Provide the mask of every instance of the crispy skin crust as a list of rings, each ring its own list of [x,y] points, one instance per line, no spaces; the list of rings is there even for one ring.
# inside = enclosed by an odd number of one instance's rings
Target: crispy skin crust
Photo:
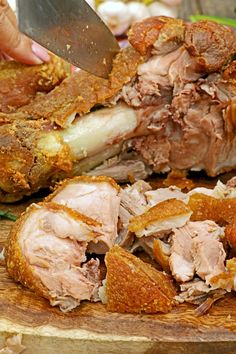
[[[9,203],[19,200],[25,195],[29,195],[41,188],[46,188],[50,185],[54,184],[57,177],[62,179],[63,175],[70,176],[72,169],[73,158],[67,145],[59,140],[61,144],[61,149],[56,155],[52,156],[38,146],[38,142],[41,141],[43,132],[47,130],[48,121],[42,120],[28,121],[15,119],[11,124],[7,124],[0,126],[0,200]],[[106,177],[98,177],[82,176],[74,181],[103,182],[108,182],[118,190],[120,188],[112,178]],[[67,182],[65,180],[62,189]]]
[[[217,199],[213,197],[201,193],[197,193],[190,196],[188,205],[192,211],[191,220],[194,221],[212,220],[217,223],[222,224],[233,223],[236,219],[236,198]]]
[[[129,231],[134,232],[136,232],[143,229],[147,226],[153,222],[161,221],[172,217],[177,217],[191,212],[190,208],[186,205],[183,201],[175,199],[170,199],[159,203],[151,208],[146,212],[144,214],[133,217],[130,221],[129,227]]]
[[[89,112],[94,105],[103,104],[122,89],[123,85],[130,81],[136,74],[138,65],[144,60],[139,53],[135,51],[132,47],[128,47],[120,52],[114,60],[113,69],[108,80],[93,76],[93,75],[83,71],[76,72],[70,77],[63,81],[61,85],[57,87],[47,95],[43,97],[39,97],[27,106],[23,107],[22,111],[33,117],[34,119],[45,118],[53,122],[62,127],[67,125],[68,116],[75,112],[79,115],[82,115]]]
[[[29,264],[23,254],[20,245],[19,241],[22,227],[26,221],[35,210],[40,206],[47,208],[55,213],[59,211],[64,211],[74,218],[82,221],[88,225],[93,226],[99,226],[100,223],[67,207],[53,203],[39,203],[38,205],[34,204],[27,208],[25,212],[21,216],[15,223],[12,228],[9,237],[8,244],[6,248],[6,267],[9,274],[13,279],[34,291],[34,292],[43,297],[50,300],[54,300],[49,294],[48,290],[42,283],[38,277],[33,273],[31,268]]]
[[[192,56],[197,57],[198,63],[203,70],[209,72],[213,72],[222,69],[222,66],[228,62],[236,51],[236,42],[235,35],[232,30],[224,26],[218,24],[214,22],[204,20],[192,24],[188,26],[185,35],[185,45],[187,49]]]
[[[106,255],[105,260],[107,271],[106,292],[108,300],[107,307],[109,311],[124,313],[146,313],[169,312],[174,304],[174,297],[176,293],[175,289],[169,277],[118,246],[114,246]]]
[[[168,49],[168,45],[171,45],[173,51],[173,43],[177,46],[184,44],[191,56],[196,57],[197,62],[199,67],[199,71],[209,72],[213,72],[223,69],[221,68],[231,60],[236,51],[236,41],[234,32],[226,27],[214,22],[204,20],[191,24],[186,25],[182,20],[174,19],[166,17],[152,17],[136,23],[132,26],[129,32],[129,40],[131,44],[137,51],[143,55],[150,54],[154,44],[157,49],[159,45]]]
[[[163,42],[167,44],[172,41],[176,41],[176,44],[182,44],[184,37],[185,25],[183,21],[178,19],[174,19],[162,16],[163,17],[151,17],[144,20],[140,22],[135,23],[131,28],[128,34],[130,43],[137,51],[143,55],[149,54],[149,53],[157,39],[163,44]]]
[[[42,137],[43,131],[47,131],[48,127],[48,122],[44,120],[33,121],[35,120],[14,119],[13,123],[0,126],[0,199],[5,202],[12,202],[20,199],[25,195],[31,194],[39,189],[48,187],[52,178],[58,174],[63,172],[69,175],[72,168],[72,160],[69,148],[66,144],[61,143],[61,148],[58,154],[51,156],[45,151],[37,145]]]
[[[30,186],[28,182],[28,177],[34,163],[34,141],[42,126],[36,122],[31,126],[20,120],[19,121],[15,120],[12,124],[0,126],[0,185],[3,190],[8,193],[16,193],[20,191],[25,192],[30,190]],[[24,132],[26,136],[24,144],[19,136],[20,132]],[[42,160],[42,167],[44,167],[44,163]],[[28,141],[29,146],[26,145]]]
[[[153,256],[156,262],[161,265],[162,269],[167,272],[170,272],[169,259],[169,257],[163,253],[161,243],[162,241],[158,239],[155,239],[153,243]]]
[[[29,66],[12,61],[8,62],[4,61],[0,62],[0,111],[7,113],[16,111],[19,108],[29,103],[35,96],[39,92],[49,92],[65,78],[69,72],[69,65],[67,64],[61,59],[55,56],[51,56],[51,61],[47,64]]]
[[[226,261],[226,271],[223,273],[219,274],[215,276],[210,279],[211,284],[222,288],[223,289],[227,289],[228,291],[232,291],[230,290],[235,288],[234,282],[235,284],[236,268],[236,258],[233,258]]]
[[[225,237],[231,248],[235,251],[236,251],[236,220],[235,222],[228,224],[225,228]]]

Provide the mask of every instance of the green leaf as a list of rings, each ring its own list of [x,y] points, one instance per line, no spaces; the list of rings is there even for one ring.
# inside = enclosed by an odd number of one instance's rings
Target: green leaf
[[[236,20],[234,19],[222,17],[215,16],[201,15],[191,15],[190,18],[191,21],[194,22],[201,20],[209,20],[217,22],[217,23],[236,28]]]
[[[9,210],[5,211],[0,210],[0,218],[4,218],[14,221],[18,220],[17,219],[17,215],[16,217],[13,213],[12,215],[10,208]]]

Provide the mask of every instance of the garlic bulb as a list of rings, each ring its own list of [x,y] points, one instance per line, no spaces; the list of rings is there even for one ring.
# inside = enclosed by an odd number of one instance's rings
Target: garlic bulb
[[[157,2],[152,2],[148,7],[148,11],[149,9],[150,16],[164,16],[173,17],[177,17],[178,13],[176,7],[170,7],[161,3]]]
[[[121,1],[118,1],[110,0],[100,4],[97,8],[97,13],[110,29],[113,33],[113,34],[118,36],[119,35],[123,34],[129,27],[131,23],[131,16],[128,10],[127,4],[126,4]]]
[[[136,1],[132,1],[128,3],[127,4],[128,10],[130,14],[131,18],[131,23],[138,21],[140,21],[148,17],[150,17],[150,14],[146,5],[142,3]]]

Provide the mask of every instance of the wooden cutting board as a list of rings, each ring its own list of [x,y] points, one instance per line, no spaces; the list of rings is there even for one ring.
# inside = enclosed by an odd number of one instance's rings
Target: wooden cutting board
[[[207,315],[197,318],[194,314],[194,306],[184,304],[174,308],[171,313],[164,315],[126,315],[107,312],[106,307],[99,303],[93,304],[84,302],[79,309],[65,315],[57,308],[50,307],[49,303],[10,279],[5,270],[4,261],[0,261],[0,348],[4,346],[5,339],[15,333],[23,333],[23,343],[26,347],[25,354],[46,354],[57,353],[62,354],[101,353],[105,354],[114,353],[127,353],[190,354],[236,354],[236,295],[230,295],[216,303]],[[6,220],[0,220],[0,250],[5,244],[13,222]],[[29,199],[21,203],[11,205],[12,212],[18,215],[33,201],[39,201],[41,196],[37,198]],[[198,180],[197,185],[215,185],[215,180],[204,178]],[[233,174],[223,176],[224,181],[230,178]],[[0,209],[6,210],[8,206],[0,204]],[[162,180],[155,180],[157,185],[162,185]]]

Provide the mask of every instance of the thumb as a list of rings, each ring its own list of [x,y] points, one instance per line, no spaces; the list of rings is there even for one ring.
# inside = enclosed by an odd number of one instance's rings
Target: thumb
[[[41,64],[50,60],[50,57],[46,50],[37,44],[32,42],[29,38],[19,32],[18,27],[14,26],[12,22],[7,15],[8,9],[8,5],[3,7],[0,6],[0,51],[8,55],[14,59],[20,62],[27,64]]]

